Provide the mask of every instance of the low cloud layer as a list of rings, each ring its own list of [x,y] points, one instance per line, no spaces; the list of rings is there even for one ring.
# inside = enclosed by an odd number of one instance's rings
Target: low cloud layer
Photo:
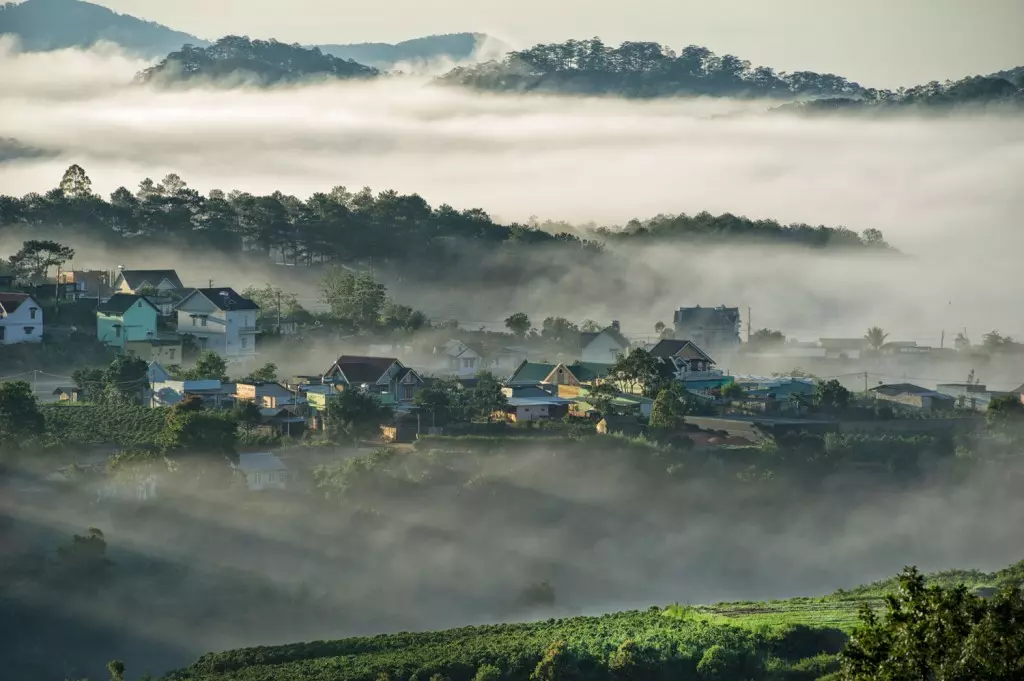
[[[1020,303],[1013,284],[1024,235],[1018,226],[1024,203],[1018,184],[1024,173],[1024,120],[1006,117],[799,118],[767,112],[769,103],[715,99],[637,102],[603,99],[495,96],[437,87],[415,77],[360,84],[316,84],[265,91],[244,89],[160,91],[125,84],[140,65],[109,50],[18,55],[9,49],[0,52],[0,135],[59,155],[0,164],[0,190],[15,195],[54,187],[68,163],[80,163],[101,193],[176,171],[194,188],[308,194],[337,185],[418,192],[434,205],[480,206],[501,220],[551,219],[616,224],[661,213],[731,212],[752,217],[883,230],[888,240],[911,257],[903,259],[811,258],[805,253],[728,248],[702,255],[684,247],[648,249],[630,253],[643,280],[625,282],[647,301],[634,307],[634,326],[647,327],[680,304],[728,304],[755,308],[755,326],[775,326],[800,337],[860,333],[866,324],[882,324],[897,337],[933,343],[966,327],[973,339],[996,327],[1004,333],[1024,334]],[[602,289],[565,292],[564,301],[598,319],[624,317]],[[539,289],[509,293],[517,307],[544,301],[546,313],[559,313],[557,292]],[[567,278],[585,287],[593,272]]]

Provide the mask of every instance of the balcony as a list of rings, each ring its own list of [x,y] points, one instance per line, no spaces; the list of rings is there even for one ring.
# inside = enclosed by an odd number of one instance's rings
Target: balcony
[[[257,329],[255,326],[240,326],[236,327],[239,334],[248,334],[255,333]]]

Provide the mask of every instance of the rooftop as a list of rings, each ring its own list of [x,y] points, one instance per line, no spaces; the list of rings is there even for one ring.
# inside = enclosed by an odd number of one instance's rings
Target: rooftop
[[[8,314],[14,312],[20,305],[32,296],[22,293],[0,292],[0,310]]]
[[[216,287],[212,288],[199,288],[194,291],[200,293],[214,304],[218,309],[226,311],[231,310],[258,310],[259,306],[251,300],[243,297],[229,287]]]
[[[114,293],[109,299],[97,306],[96,311],[108,315],[122,315],[130,309],[137,301],[144,301],[146,305],[156,309],[154,305],[145,297],[140,295],[120,293]]]
[[[271,453],[244,453],[239,455],[239,461],[238,468],[246,472],[283,471],[287,471],[288,467],[277,457]]]
[[[125,269],[120,272],[124,279],[132,289],[136,289],[146,284],[156,287],[165,279],[175,288],[179,289],[183,287],[181,280],[173,269],[158,270],[129,270]]]

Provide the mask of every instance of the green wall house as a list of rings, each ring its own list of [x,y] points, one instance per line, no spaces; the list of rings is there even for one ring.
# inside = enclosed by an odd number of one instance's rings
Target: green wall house
[[[157,308],[143,296],[131,294],[117,293],[97,307],[97,339],[107,345],[123,348],[126,341],[140,341],[157,337]]]

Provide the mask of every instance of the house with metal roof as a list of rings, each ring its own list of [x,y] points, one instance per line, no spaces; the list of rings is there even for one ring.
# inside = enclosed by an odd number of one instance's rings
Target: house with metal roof
[[[263,452],[259,453],[244,453],[239,455],[239,462],[233,466],[244,475],[248,489],[255,491],[259,491],[271,489],[281,490],[286,489],[288,484],[294,477],[287,465],[272,453]]]
[[[937,391],[906,383],[880,385],[870,389],[875,399],[894,403],[925,411],[952,410],[956,405],[956,398]]]
[[[575,362],[571,364],[560,363],[556,364],[537,363],[524,361],[504,383],[509,386],[533,385],[542,384],[579,386],[589,384],[602,379],[609,375],[612,364],[588,362]]]

